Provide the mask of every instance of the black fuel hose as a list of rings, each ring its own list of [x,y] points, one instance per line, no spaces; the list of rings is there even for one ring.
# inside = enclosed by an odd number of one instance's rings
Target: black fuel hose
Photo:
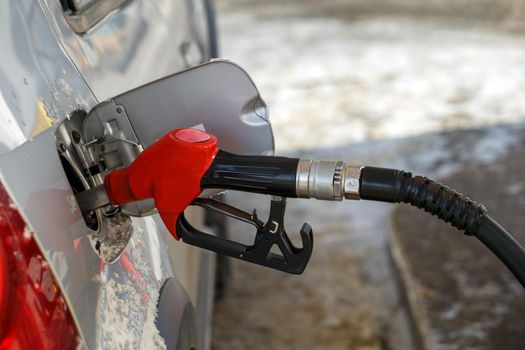
[[[524,287],[525,275],[525,252],[523,247],[502,227],[489,216],[485,216],[483,221],[474,235],[477,238],[486,246],[504,263],[520,282]]]
[[[476,237],[492,251],[509,269],[525,288],[525,250],[507,231],[488,216],[485,208],[463,195],[425,177],[419,176],[414,176],[410,173],[399,170],[371,167],[364,167],[361,172],[360,185],[360,195],[362,199],[396,203],[407,203],[422,209],[470,235]]]

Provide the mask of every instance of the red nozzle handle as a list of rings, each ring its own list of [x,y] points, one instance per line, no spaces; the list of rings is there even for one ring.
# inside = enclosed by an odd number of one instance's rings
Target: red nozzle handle
[[[206,132],[194,129],[175,129],[167,134],[143,151],[129,167],[113,171],[105,177],[105,186],[107,194],[112,204],[117,205],[139,200],[154,198],[155,205],[163,221],[172,235],[177,239],[176,224],[178,217],[201,191],[200,183],[203,176],[212,163],[218,149],[216,137]]]

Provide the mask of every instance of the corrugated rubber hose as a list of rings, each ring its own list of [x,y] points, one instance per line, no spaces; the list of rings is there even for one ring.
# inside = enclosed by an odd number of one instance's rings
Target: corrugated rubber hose
[[[488,216],[485,208],[463,195],[441,184],[421,176],[414,176],[410,173],[399,170],[371,167],[363,167],[360,182],[360,194],[362,199],[396,203],[406,203],[422,209],[470,235],[476,237],[492,251],[510,270],[525,288],[525,250],[507,231]]]

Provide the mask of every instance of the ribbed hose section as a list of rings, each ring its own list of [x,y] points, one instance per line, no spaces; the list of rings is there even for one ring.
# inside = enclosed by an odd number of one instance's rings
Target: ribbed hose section
[[[455,191],[439,183],[433,181],[425,177],[419,176],[413,176],[409,173],[404,173],[399,200],[401,202],[408,203],[421,209],[433,215],[470,235],[476,233],[487,210],[481,205],[476,203],[466,196]]]
[[[365,167],[362,171],[360,183],[360,196],[364,199],[411,204],[433,215],[470,235],[476,233],[486,213],[486,209],[467,197],[441,184],[421,176],[412,176],[412,174],[400,170],[370,167]]]
[[[470,235],[473,235],[486,245],[510,270],[525,288],[525,249],[507,232],[491,218],[486,213],[486,209],[465,196],[425,177],[412,175],[400,170],[370,167],[364,167],[361,172],[360,185],[360,194],[362,199],[366,199],[387,202],[402,202],[410,204],[426,211]]]

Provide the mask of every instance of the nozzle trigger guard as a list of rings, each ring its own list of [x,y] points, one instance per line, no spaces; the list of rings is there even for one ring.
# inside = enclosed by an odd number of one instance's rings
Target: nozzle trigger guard
[[[257,231],[253,245],[246,245],[209,234],[196,229],[187,221],[183,213],[179,216],[176,226],[176,231],[185,243],[256,264],[293,274],[302,274],[311,256],[313,247],[313,237],[311,225],[304,223],[300,231],[302,242],[302,248],[295,247],[287,235],[284,228],[284,217],[286,205],[286,198],[272,197],[269,218],[266,225],[256,217],[256,213],[250,214],[227,204],[211,199],[195,199],[190,205],[199,206],[219,212],[234,218],[251,224],[256,227]],[[277,254],[271,251],[275,244],[283,255]]]

